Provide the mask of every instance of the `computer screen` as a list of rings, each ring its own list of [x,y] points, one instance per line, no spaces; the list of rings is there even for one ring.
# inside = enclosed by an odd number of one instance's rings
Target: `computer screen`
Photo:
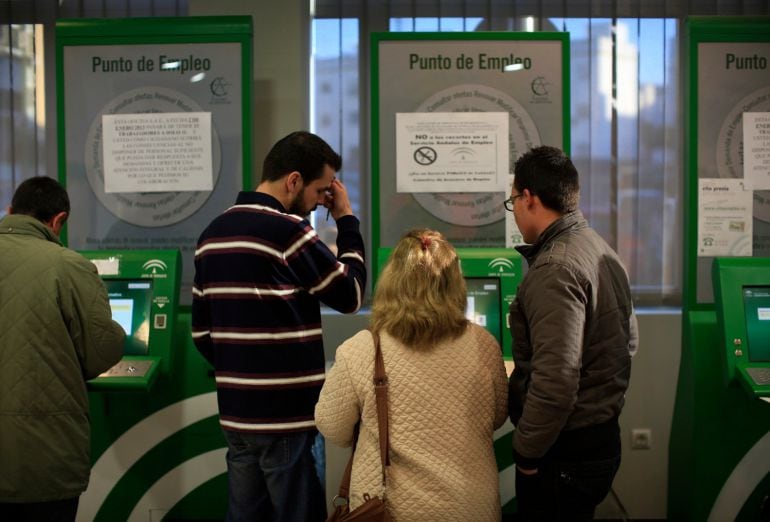
[[[501,286],[499,278],[489,277],[466,277],[467,295],[466,318],[475,323],[485,328],[497,339],[498,343],[502,343],[502,331]]]
[[[746,320],[747,350],[750,362],[770,362],[770,285],[766,286],[743,286],[743,293],[744,311]]]
[[[152,280],[146,279],[105,279],[104,282],[108,292],[109,302],[112,312],[112,318],[122,326],[126,334],[124,353],[132,355],[146,355],[148,351],[148,345],[150,330],[150,310],[152,298]]]

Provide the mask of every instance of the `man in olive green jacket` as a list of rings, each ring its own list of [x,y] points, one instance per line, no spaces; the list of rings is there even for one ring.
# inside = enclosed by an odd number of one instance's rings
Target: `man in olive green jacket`
[[[27,180],[18,187],[6,216],[0,222],[0,520],[74,520],[79,496],[87,487],[90,471],[90,435],[88,399],[85,381],[108,369],[121,358],[125,333],[112,319],[106,290],[93,264],[75,252],[62,246],[57,237],[70,212],[69,198],[63,187],[52,178],[36,177]]]

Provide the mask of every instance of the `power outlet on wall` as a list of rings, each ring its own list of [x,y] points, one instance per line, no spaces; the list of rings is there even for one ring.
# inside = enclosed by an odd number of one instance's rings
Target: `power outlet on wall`
[[[651,449],[652,441],[652,435],[650,429],[631,429],[631,449]]]

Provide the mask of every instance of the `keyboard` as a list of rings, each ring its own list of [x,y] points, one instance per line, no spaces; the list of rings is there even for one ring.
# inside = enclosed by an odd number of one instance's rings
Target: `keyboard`
[[[765,385],[770,385],[770,368],[766,367],[746,367],[745,370],[747,374],[751,377],[756,385],[764,386]]]

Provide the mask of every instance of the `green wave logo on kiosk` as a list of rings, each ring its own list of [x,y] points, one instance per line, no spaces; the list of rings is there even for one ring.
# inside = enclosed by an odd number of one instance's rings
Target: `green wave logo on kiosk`
[[[499,272],[501,272],[513,270],[514,267],[513,262],[508,259],[499,257],[490,261],[488,265],[489,269],[495,269]]]
[[[167,267],[166,263],[159,259],[151,259],[144,263],[142,266],[146,274],[153,278],[165,278],[167,277],[166,273]],[[160,271],[161,273],[157,273]]]

